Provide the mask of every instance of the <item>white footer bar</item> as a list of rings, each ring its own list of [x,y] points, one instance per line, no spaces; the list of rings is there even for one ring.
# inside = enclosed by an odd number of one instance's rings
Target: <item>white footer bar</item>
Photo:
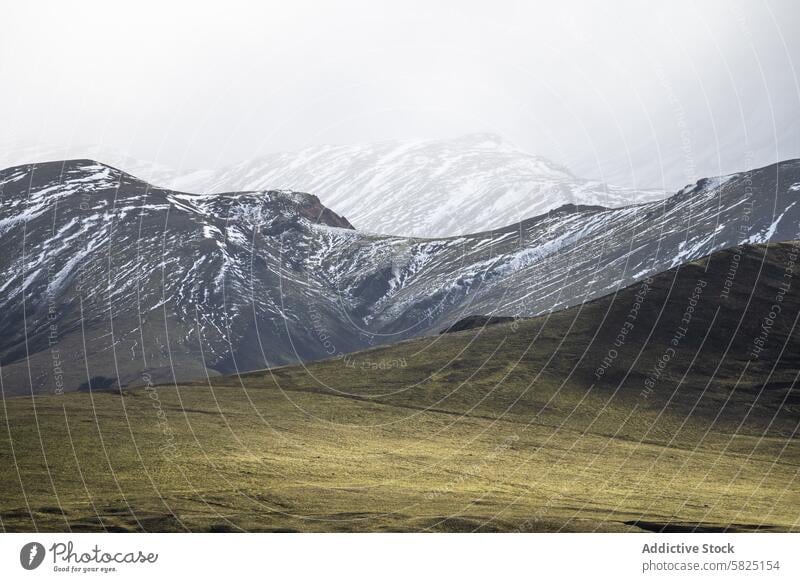
[[[0,534],[0,580],[80,579],[157,580],[190,575],[205,580],[317,580],[335,581],[424,580],[596,580],[800,580],[800,534],[751,534]]]

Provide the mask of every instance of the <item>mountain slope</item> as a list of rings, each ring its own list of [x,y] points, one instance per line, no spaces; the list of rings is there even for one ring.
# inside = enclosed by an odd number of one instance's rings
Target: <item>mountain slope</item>
[[[795,290],[800,242],[741,246],[690,262],[598,300],[538,318],[407,341],[328,361],[182,385],[149,386],[120,396],[100,393],[8,399],[3,414],[7,430],[0,439],[0,456],[14,459],[17,470],[0,474],[0,517],[5,530],[226,531],[798,531],[800,493],[795,485],[800,463],[798,376],[800,369],[800,296]]]
[[[359,145],[315,146],[296,152],[272,154],[216,171],[190,172],[169,182],[175,189],[202,192],[217,192],[284,188],[315,193],[328,206],[349,217],[358,230],[404,236],[429,237],[455,236],[506,226],[567,204],[598,205],[616,207],[661,199],[665,194],[654,191],[633,191],[575,177],[566,169],[544,158],[521,151],[492,134],[473,134],[456,139],[412,142],[385,142]]]
[[[234,366],[231,339],[244,340],[257,320],[261,324],[260,339],[266,343],[284,344],[273,353],[275,361],[296,360],[286,340],[277,340],[287,320],[300,331],[313,325],[305,309],[295,315],[291,306],[283,310],[279,289],[287,296],[303,292],[304,285],[280,274],[284,267],[291,270],[294,259],[281,257],[280,241],[312,223],[345,230],[352,228],[346,220],[322,206],[314,195],[285,192],[238,193],[218,196],[189,195],[155,188],[111,167],[87,159],[14,168],[0,174],[2,201],[0,236],[5,253],[0,262],[4,282],[0,290],[3,376],[11,394],[22,386],[46,387],[50,390],[88,388],[92,378],[101,386],[141,381],[143,373],[157,379],[204,375],[208,368]],[[255,258],[248,250],[262,235],[275,243]],[[331,301],[316,306],[319,313],[336,309]]]
[[[0,259],[0,362],[6,394],[136,384],[150,379],[172,381],[337,356],[363,348],[437,332],[471,314],[530,317],[593,299],[711,252],[746,242],[792,240],[798,238],[800,162],[792,161],[717,180],[702,180],[665,201],[620,209],[568,205],[503,229],[453,238],[419,239],[364,234],[352,229],[348,221],[321,205],[317,197],[291,192],[246,192],[218,195],[187,194],[154,187],[118,170],[86,159],[19,167],[0,172],[0,242],[6,252]]]

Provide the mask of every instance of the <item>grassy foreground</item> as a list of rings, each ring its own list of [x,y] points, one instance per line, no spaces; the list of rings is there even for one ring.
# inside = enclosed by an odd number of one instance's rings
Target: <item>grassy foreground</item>
[[[727,250],[588,304],[545,317],[420,339],[313,364],[175,386],[150,386],[125,393],[77,393],[4,399],[0,416],[0,527],[6,531],[637,531],[800,530],[800,439],[797,434],[800,406],[796,383],[800,362],[797,326],[800,298],[793,280],[798,246],[792,243]]]

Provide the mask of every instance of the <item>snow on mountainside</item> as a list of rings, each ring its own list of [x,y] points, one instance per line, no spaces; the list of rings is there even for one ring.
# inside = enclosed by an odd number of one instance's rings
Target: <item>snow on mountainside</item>
[[[651,190],[633,191],[575,177],[566,169],[544,158],[523,152],[491,134],[471,134],[458,139],[411,142],[388,142],[358,145],[314,146],[297,152],[272,154],[217,171],[199,171],[180,176],[163,185],[186,191],[218,192],[265,189],[288,189],[314,193],[327,206],[347,216],[359,231],[419,237],[444,237],[484,231],[505,226],[569,203],[616,207],[662,199],[665,193]]]
[[[669,268],[742,243],[800,239],[800,160],[722,178],[702,180],[664,201],[617,209],[569,205],[494,231],[447,238],[428,239],[369,234],[353,230],[348,221],[322,205],[315,196],[287,191],[236,192],[222,195],[192,194],[155,187],[119,170],[87,159],[14,167],[0,172],[0,369],[6,394],[188,379],[342,355],[365,347],[438,332],[468,315],[533,316],[600,297]]]
[[[0,146],[0,168],[34,161],[61,160],[69,152],[81,152],[81,157],[101,159],[155,185],[183,191],[214,193],[253,190],[290,190],[314,193],[328,207],[347,216],[360,231],[421,237],[446,237],[484,231],[505,226],[569,203],[617,207],[662,199],[666,194],[652,190],[630,190],[576,177],[567,169],[544,158],[526,153],[493,134],[469,134],[460,138],[410,142],[398,141],[351,145],[313,146],[300,151],[270,154],[217,170],[175,170],[162,164],[143,161],[108,147],[37,147],[12,144]]]

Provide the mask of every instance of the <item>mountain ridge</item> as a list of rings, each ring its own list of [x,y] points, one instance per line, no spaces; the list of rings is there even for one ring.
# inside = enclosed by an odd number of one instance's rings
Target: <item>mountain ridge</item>
[[[0,172],[0,242],[9,251],[0,261],[4,282],[0,288],[0,361],[9,391],[54,391],[50,325],[57,327],[56,346],[75,363],[66,382],[72,390],[100,376],[122,385],[140,382],[144,374],[160,380],[175,380],[315,360],[439,331],[470,315],[532,317],[610,294],[646,277],[742,242],[796,240],[800,215],[795,187],[800,181],[800,160],[694,184],[667,200],[618,209],[568,205],[503,228],[458,237],[423,239],[361,233],[312,195],[281,191],[240,192],[223,195],[191,194],[156,187],[113,168],[92,161],[80,160],[11,168]]]

